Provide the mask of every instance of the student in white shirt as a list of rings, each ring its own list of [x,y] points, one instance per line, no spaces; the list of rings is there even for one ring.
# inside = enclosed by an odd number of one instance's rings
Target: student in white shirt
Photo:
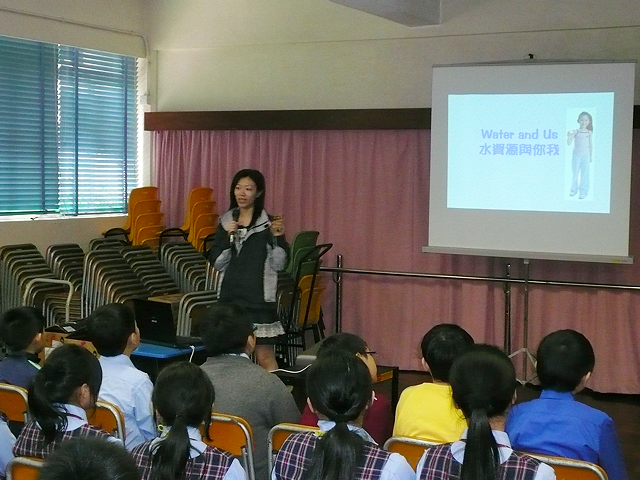
[[[90,339],[100,355],[99,360],[102,370],[103,377],[98,399],[115,404],[122,410],[125,420],[125,447],[129,450],[146,441],[156,437],[156,432],[151,403],[153,386],[147,374],[137,369],[131,361],[130,356],[140,343],[140,335],[131,309],[124,305],[113,303],[98,308],[89,316],[87,325]]]

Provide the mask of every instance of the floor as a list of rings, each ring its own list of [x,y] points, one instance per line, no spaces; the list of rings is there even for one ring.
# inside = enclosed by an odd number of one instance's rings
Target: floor
[[[640,479],[640,395],[606,394],[584,391],[577,395],[577,399],[593,407],[604,411],[614,420],[627,468],[629,479]],[[400,371],[399,378],[399,388],[400,392],[408,386],[414,385],[430,380],[430,376],[426,372],[408,371]],[[539,389],[531,385],[526,385],[518,388],[518,402],[538,397]],[[391,389],[391,382],[385,382],[377,385],[376,390],[390,395]]]

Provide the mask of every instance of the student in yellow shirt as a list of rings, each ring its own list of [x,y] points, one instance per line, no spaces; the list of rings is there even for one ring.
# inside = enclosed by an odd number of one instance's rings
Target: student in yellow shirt
[[[431,373],[433,381],[406,388],[401,394],[397,407],[393,435],[417,438],[440,443],[457,441],[467,425],[462,412],[454,406],[449,378],[449,371],[454,360],[475,343],[473,339],[463,328],[453,324],[438,324],[426,333],[421,344],[423,369]]]

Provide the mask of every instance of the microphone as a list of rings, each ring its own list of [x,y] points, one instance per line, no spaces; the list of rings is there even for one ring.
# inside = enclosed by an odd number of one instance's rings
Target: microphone
[[[234,222],[237,222],[239,218],[240,212],[239,207],[238,209],[237,207],[233,209],[232,214],[232,218]],[[234,244],[235,236],[235,232],[231,232],[229,235],[229,240],[231,244]]]

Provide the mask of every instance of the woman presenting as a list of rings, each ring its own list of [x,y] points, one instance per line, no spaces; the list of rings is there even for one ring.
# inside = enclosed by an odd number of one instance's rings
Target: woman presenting
[[[255,352],[259,364],[268,370],[278,369],[273,344],[278,336],[285,333],[276,313],[276,294],[278,278],[277,272],[286,268],[289,246],[284,236],[285,229],[282,219],[271,218],[264,209],[265,187],[264,177],[258,170],[244,169],[236,173],[231,184],[230,193],[230,208],[221,218],[215,234],[213,246],[210,253],[210,261],[216,270],[225,272],[220,289],[219,300],[233,303],[246,309],[251,316],[256,330],[257,344]]]

